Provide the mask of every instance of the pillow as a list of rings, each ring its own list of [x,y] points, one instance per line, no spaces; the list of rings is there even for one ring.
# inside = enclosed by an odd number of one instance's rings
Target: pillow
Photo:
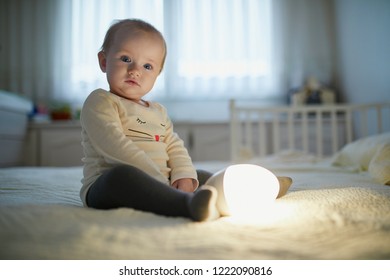
[[[338,166],[357,168],[362,171],[369,171],[370,175],[377,181],[383,184],[390,184],[390,132],[363,138],[348,144],[345,146],[333,157],[332,164]]]
[[[369,165],[368,170],[371,176],[378,182],[382,184],[389,185],[390,185],[390,144],[389,143],[385,144],[380,148],[379,148],[371,161]]]
[[[367,137],[360,139],[350,143],[345,146],[337,153],[335,155],[332,161],[332,165],[342,166],[359,167],[360,170],[368,170],[368,166],[378,150],[382,148],[386,144],[390,144],[390,131],[389,133],[385,133]]]

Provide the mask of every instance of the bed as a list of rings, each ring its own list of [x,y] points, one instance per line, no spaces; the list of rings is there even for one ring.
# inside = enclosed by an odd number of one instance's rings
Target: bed
[[[260,164],[277,174],[293,177],[293,184],[285,196],[277,200],[271,208],[250,221],[227,216],[210,222],[193,222],[184,218],[171,218],[125,208],[107,211],[83,208],[79,196],[82,167],[5,167],[0,169],[0,259],[105,259],[172,260],[264,260],[390,259],[390,155],[389,104],[343,105],[268,108],[244,106],[231,102],[231,146],[232,160],[228,162],[195,162],[196,167],[215,172],[232,164],[243,163]],[[369,125],[358,115],[361,111]],[[373,107],[375,114],[368,113]],[[373,131],[374,124],[379,130]]]

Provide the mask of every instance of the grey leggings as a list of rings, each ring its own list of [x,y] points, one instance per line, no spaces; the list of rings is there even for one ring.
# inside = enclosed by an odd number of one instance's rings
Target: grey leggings
[[[86,200],[89,207],[100,209],[111,209],[125,207],[150,212],[157,214],[169,216],[175,216],[190,217],[188,206],[188,202],[193,194],[176,189],[155,179],[136,167],[125,165],[120,165],[112,168],[104,173],[93,183],[88,192]],[[198,175],[199,185],[203,185],[212,174],[206,171],[201,170],[197,170]]]

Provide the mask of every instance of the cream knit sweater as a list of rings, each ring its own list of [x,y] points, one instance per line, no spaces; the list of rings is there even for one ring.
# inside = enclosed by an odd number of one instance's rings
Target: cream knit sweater
[[[81,114],[82,136],[82,144],[84,152],[84,176],[80,193],[82,201],[86,206],[86,194],[92,183],[107,169],[115,165],[124,164],[131,165],[140,169],[162,182],[169,184],[181,178],[191,178],[197,181],[196,171],[182,141],[173,130],[173,126],[164,107],[156,102],[148,102],[148,108],[99,88],[91,93],[84,103]]]

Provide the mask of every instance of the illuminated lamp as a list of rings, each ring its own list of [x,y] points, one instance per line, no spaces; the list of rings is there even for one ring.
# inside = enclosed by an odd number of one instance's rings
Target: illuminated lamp
[[[279,192],[279,182],[276,176],[269,170],[260,166],[251,164],[235,164],[237,165],[232,165],[214,174],[206,183],[206,185],[214,186],[218,192],[217,208],[221,215],[222,216],[231,216],[252,217],[257,215],[266,210],[275,200]]]

